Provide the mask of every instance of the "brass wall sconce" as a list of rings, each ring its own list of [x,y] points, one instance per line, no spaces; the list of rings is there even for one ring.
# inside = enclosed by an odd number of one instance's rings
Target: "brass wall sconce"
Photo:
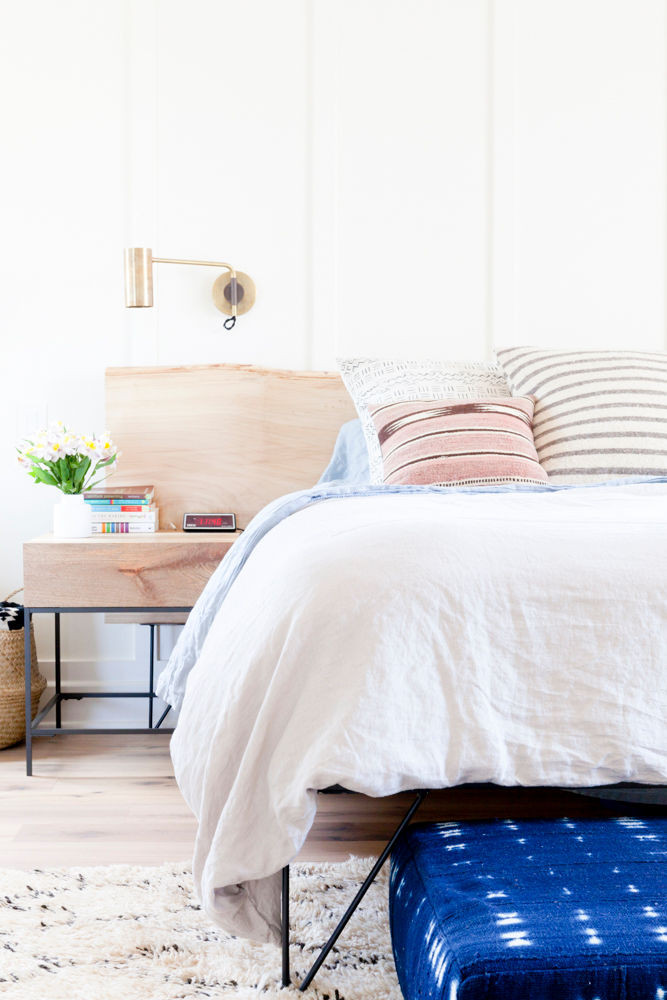
[[[160,258],[153,257],[151,248],[126,248],[124,252],[125,294],[125,306],[131,308],[153,306],[153,263],[160,263],[218,267],[224,269],[229,273],[218,276],[213,285],[212,294],[215,306],[229,317],[224,322],[225,329],[230,330],[234,327],[237,317],[247,312],[255,302],[255,284],[248,275],[235,269],[230,264],[221,262]]]

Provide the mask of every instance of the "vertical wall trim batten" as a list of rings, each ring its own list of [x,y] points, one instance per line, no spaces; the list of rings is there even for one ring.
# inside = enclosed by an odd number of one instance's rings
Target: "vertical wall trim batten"
[[[339,237],[338,228],[340,159],[339,136],[339,54],[340,20],[345,14],[335,0],[312,0],[312,15],[310,25],[312,49],[311,60],[311,106],[312,112],[310,142],[311,207],[310,221],[311,265],[311,302],[310,364],[315,368],[331,367],[338,349],[339,297]]]
[[[313,139],[315,107],[313,89],[314,12],[314,0],[304,0],[303,14],[305,23],[305,65],[304,69],[305,101],[304,117],[306,134],[305,139],[305,196],[304,269],[305,297],[305,323],[304,366],[307,370],[313,367],[314,327],[315,320],[313,259],[315,242],[313,225],[314,201],[313,176],[314,172]]]
[[[487,359],[492,357],[495,344],[494,317],[494,232],[495,226],[494,209],[494,151],[495,145],[494,126],[495,108],[494,95],[494,66],[495,0],[487,0],[486,17],[486,86],[487,92],[486,111],[486,256],[485,295],[486,299],[485,320],[485,348]]]
[[[152,7],[152,55],[153,60],[152,71],[154,89],[152,96],[152,109],[154,121],[153,152],[153,162],[154,184],[152,195],[152,200],[154,215],[154,227],[153,225],[155,254],[159,256],[161,247],[160,230],[159,166],[160,158],[160,140],[161,130],[159,97],[160,93],[160,33],[159,0],[148,0]],[[154,347],[155,365],[160,363],[160,332],[159,309],[155,307],[154,330]],[[155,289],[159,299],[159,268],[154,268],[154,275]]]
[[[489,238],[493,242],[488,252],[492,263],[491,276],[491,328],[494,347],[511,342],[517,327],[516,248],[515,231],[517,203],[516,194],[516,103],[517,97],[516,74],[516,0],[490,0],[492,23],[490,30],[490,108],[489,115],[491,124],[490,209],[493,215],[489,229]]]
[[[130,116],[131,100],[130,56],[131,48],[131,0],[124,0],[121,9],[123,50],[122,103],[123,123],[122,142],[123,146],[122,185],[124,198],[123,205],[123,235],[126,245],[131,231],[131,212],[132,166],[131,158],[132,144],[131,115]],[[122,321],[123,335],[123,357],[131,357],[132,330],[130,310],[124,310]],[[119,267],[120,265],[120,249],[119,251]]]
[[[663,146],[664,168],[664,178],[663,191],[665,195],[665,201],[663,213],[663,251],[664,255],[663,270],[664,277],[663,286],[663,307],[664,348],[667,352],[667,100],[663,119],[664,125]],[[664,45],[663,50],[663,84],[662,88],[663,94],[667,94],[667,3],[663,3],[662,9]]]
[[[150,245],[155,250],[159,249],[158,221],[159,217],[157,174],[159,125],[158,110],[158,73],[157,0],[127,0],[124,12],[124,28],[127,45],[125,64],[125,179],[126,207],[124,225],[126,246]],[[127,364],[156,364],[159,360],[158,308],[153,309],[125,310],[123,320],[128,341]],[[118,294],[122,297],[122,247],[118,247]],[[157,286],[159,276],[155,271],[156,301],[160,301]]]

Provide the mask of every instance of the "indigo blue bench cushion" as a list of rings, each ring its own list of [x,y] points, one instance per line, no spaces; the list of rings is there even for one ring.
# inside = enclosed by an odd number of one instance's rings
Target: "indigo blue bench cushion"
[[[417,824],[408,828],[391,855],[390,920],[396,970],[406,1000],[667,1000],[667,818],[633,818]]]

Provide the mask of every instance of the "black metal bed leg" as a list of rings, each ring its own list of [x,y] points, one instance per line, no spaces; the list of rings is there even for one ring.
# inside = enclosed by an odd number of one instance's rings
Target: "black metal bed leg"
[[[171,710],[171,706],[167,705],[165,709],[159,719],[154,728],[159,729],[162,723],[167,716]]]
[[[56,726],[58,729],[62,727],[61,712],[61,647],[60,624],[60,615],[57,611],[54,615],[54,633],[55,655],[55,692],[57,699],[55,706]]]
[[[282,953],[282,986],[287,987],[291,984],[289,942],[290,928],[289,919],[289,893],[290,871],[289,865],[282,868],[282,896],[281,919]]]
[[[307,989],[347,924],[383,866],[395,843],[418,809],[428,794],[428,790],[420,790],[407,812],[389,840],[336,927],[299,987],[302,992]]]
[[[32,776],[32,722],[31,699],[31,640],[30,617],[29,607],[24,607],[24,654],[25,676],[25,706],[26,728],[25,738],[26,746],[26,776]]]
[[[154,667],[155,645],[155,624],[149,624],[150,634],[149,669],[149,691],[148,724],[148,728],[153,728],[153,722],[154,685]]]

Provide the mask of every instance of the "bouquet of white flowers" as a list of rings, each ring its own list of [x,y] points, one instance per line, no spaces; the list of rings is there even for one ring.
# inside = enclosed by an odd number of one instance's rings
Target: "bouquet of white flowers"
[[[108,434],[99,436],[73,433],[61,422],[57,422],[35,434],[34,440],[24,440],[17,450],[19,462],[36,482],[54,486],[67,495],[80,494],[99,484],[114,469],[119,452]],[[100,478],[94,479],[102,469],[108,470]]]

